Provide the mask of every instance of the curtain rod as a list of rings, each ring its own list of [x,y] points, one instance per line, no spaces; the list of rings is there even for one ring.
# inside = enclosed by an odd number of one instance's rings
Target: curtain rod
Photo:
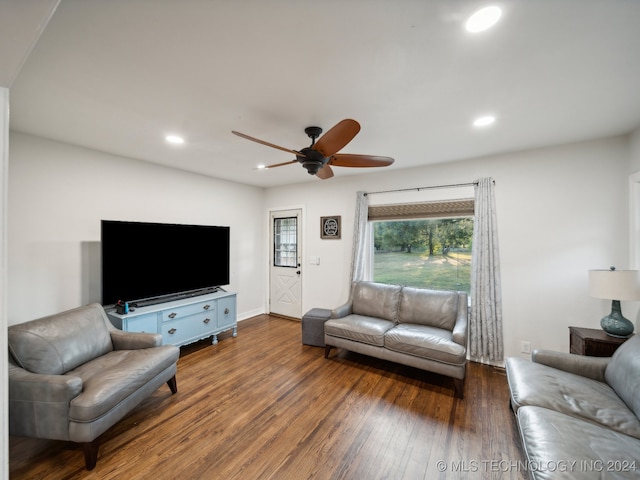
[[[473,182],[465,183],[443,185],[429,186],[417,187],[401,189],[390,190],[370,192],[364,192],[364,195],[387,193],[399,192],[406,191],[413,191],[413,190],[417,191],[430,189],[447,188],[459,187],[468,186],[474,186],[478,185],[478,181]]]

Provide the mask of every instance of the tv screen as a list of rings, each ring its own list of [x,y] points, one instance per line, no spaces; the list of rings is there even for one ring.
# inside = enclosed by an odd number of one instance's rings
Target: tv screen
[[[196,291],[205,290],[201,293],[229,283],[229,263],[230,227],[221,226],[189,225],[101,220],[102,277],[102,305],[111,305],[120,301],[134,303],[154,303],[154,300],[165,301],[164,297]]]

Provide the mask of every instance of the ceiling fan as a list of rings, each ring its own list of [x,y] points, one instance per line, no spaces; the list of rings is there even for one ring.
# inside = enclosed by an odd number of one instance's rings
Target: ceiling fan
[[[294,150],[283,147],[258,139],[233,130],[232,133],[246,139],[287,152],[294,154],[296,159],[286,162],[266,166],[265,168],[272,168],[291,164],[299,162],[311,175],[315,175],[322,179],[328,179],[334,175],[331,166],[364,168],[362,167],[384,167],[392,164],[395,160],[389,157],[366,155],[337,153],[353,139],[361,129],[357,121],[350,119],[346,119],[339,122],[321,137],[322,128],[313,126],[305,128],[305,132],[312,140],[311,145],[300,150]]]

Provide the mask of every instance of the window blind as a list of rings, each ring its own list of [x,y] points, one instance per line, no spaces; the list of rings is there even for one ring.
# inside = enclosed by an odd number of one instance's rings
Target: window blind
[[[398,204],[380,205],[370,205],[368,208],[368,221],[395,220],[429,218],[442,218],[466,216],[474,216],[474,199],[455,199],[453,200],[431,201],[427,202]]]

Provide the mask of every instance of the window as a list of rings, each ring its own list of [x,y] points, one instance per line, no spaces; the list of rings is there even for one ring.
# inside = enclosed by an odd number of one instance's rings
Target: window
[[[369,220],[373,222],[373,280],[377,282],[443,290],[458,290],[470,293],[471,271],[471,248],[473,233],[473,200],[453,200],[448,201],[408,204],[369,206]]]
[[[279,267],[297,267],[297,217],[288,217],[284,218],[274,218],[274,266]]]

